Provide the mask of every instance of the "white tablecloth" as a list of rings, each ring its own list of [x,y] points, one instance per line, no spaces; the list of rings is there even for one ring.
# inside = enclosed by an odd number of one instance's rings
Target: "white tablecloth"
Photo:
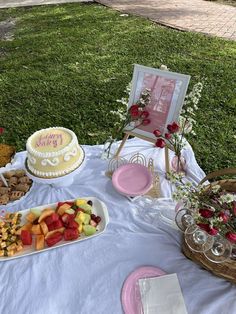
[[[236,287],[225,280],[215,277],[186,258],[181,252],[181,233],[159,221],[152,222],[148,217],[148,211],[140,208],[125,197],[118,194],[114,189],[110,180],[104,175],[108,162],[99,158],[102,150],[101,146],[84,146],[87,158],[86,166],[82,172],[78,174],[72,186],[64,188],[54,188],[50,186],[35,184],[31,191],[23,201],[10,207],[12,211],[20,210],[67,199],[86,196],[94,196],[105,202],[109,210],[110,222],[105,233],[92,239],[37,254],[0,263],[0,314],[70,314],[74,313],[83,314],[122,314],[122,307],[120,298],[123,282],[128,275],[139,266],[150,265],[159,267],[168,273],[177,273],[187,309],[190,314],[227,314],[236,313]],[[160,174],[164,173],[163,157],[164,151],[156,148],[144,141],[135,139],[128,142],[122,153],[127,154],[139,149],[147,156],[154,158],[156,167]],[[205,175],[197,164],[190,146],[183,153],[186,160],[188,169],[187,173],[190,179],[197,182]],[[169,197],[171,193],[170,183],[161,177],[163,196]],[[25,152],[17,154],[17,160],[19,164],[24,160]]]

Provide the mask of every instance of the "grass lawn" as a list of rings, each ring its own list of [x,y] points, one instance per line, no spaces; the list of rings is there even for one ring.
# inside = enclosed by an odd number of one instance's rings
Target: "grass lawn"
[[[189,138],[201,167],[207,172],[225,167],[236,166],[235,154],[236,150],[236,120],[235,116],[236,106],[235,92],[236,80],[235,72],[236,64],[236,42],[223,40],[192,33],[177,31],[160,26],[139,17],[123,17],[117,12],[96,4],[69,4],[62,5],[12,9],[0,9],[0,17],[1,21],[11,18],[16,19],[13,41],[0,41],[0,125],[7,129],[0,141],[15,145],[18,150],[24,150],[27,138],[36,130],[52,126],[65,126],[75,131],[81,144],[91,144],[102,143],[109,137],[117,116],[109,115],[109,110],[116,110],[120,105],[115,101],[125,95],[123,92],[132,75],[134,63],[155,67],[166,64],[172,71],[192,75],[190,87],[204,77],[206,81],[199,109],[196,115],[198,123],[195,130],[198,136]]]
[[[236,0],[207,0],[205,1],[210,1],[215,2],[221,4],[225,4],[233,6],[236,6]]]

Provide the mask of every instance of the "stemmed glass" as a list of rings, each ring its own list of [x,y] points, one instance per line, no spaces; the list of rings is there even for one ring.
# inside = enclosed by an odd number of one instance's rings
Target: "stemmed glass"
[[[232,250],[232,246],[229,241],[220,235],[216,235],[218,236],[214,236],[214,241],[212,246],[208,251],[204,252],[205,257],[209,260],[215,263],[219,263],[223,262],[228,259],[231,255]]]
[[[182,208],[184,209],[179,210],[176,215],[175,220],[176,223],[180,230],[184,232],[188,227],[194,224],[194,219],[191,214],[191,212],[186,208]]]
[[[214,243],[214,237],[210,235],[205,231],[196,225],[195,224],[191,224],[185,231],[185,241],[186,243],[192,251],[199,252],[203,252],[207,251],[212,248],[212,247]]]
[[[232,247],[230,259],[231,258],[232,260],[236,260],[236,244],[231,244]]]

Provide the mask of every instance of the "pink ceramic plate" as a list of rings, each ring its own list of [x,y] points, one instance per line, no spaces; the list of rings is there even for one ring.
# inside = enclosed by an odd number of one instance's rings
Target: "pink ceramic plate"
[[[147,278],[161,276],[166,274],[165,272],[160,269],[156,267],[148,266],[144,266],[146,267],[141,267],[137,269],[128,276],[125,281],[122,289],[121,298],[123,309],[125,314],[137,314],[142,313],[141,304],[141,296],[139,291],[138,280],[142,278]]]
[[[152,185],[152,175],[148,168],[140,164],[131,163],[120,166],[113,174],[112,179],[112,181],[113,185],[118,192],[125,195],[131,196],[135,196],[142,195],[148,192]]]

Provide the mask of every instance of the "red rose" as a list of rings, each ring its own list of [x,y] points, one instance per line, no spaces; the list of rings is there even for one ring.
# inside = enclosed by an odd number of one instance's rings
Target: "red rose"
[[[236,233],[231,232],[227,232],[225,235],[226,238],[233,243],[235,243],[236,241]]]
[[[205,209],[199,209],[199,212],[202,217],[207,218],[211,218],[214,214],[211,210]]]
[[[151,120],[149,119],[143,119],[142,124],[143,125],[145,126],[146,125],[150,124]]]
[[[162,139],[157,139],[156,144],[155,145],[160,148],[164,148],[166,145],[165,141]]]
[[[2,127],[0,127],[0,135],[3,134],[4,130],[4,128]]]
[[[211,231],[210,230],[210,228],[209,224],[203,223],[198,223],[197,225],[203,230],[207,232]]]
[[[140,109],[139,108],[139,107],[136,103],[135,105],[133,105],[128,109],[131,111]]]
[[[230,218],[229,215],[228,215],[224,212],[220,212],[218,216],[221,218],[222,218],[223,222],[226,223],[227,223]]]
[[[208,234],[212,235],[213,236],[217,235],[218,233],[218,229],[213,227],[214,228],[210,228],[210,231],[209,229]]]
[[[163,134],[160,132],[161,131],[157,129],[153,131],[153,134],[157,137],[161,136]]]
[[[144,110],[141,114],[141,118],[142,118],[146,119],[149,115],[149,112],[145,111]]]
[[[174,123],[168,125],[167,128],[170,133],[175,133],[179,131],[179,126],[176,122],[172,122]]]
[[[139,110],[139,106],[137,105],[132,105],[129,110],[131,117],[138,117],[140,114]]]
[[[172,135],[169,133],[165,133],[165,138],[169,140],[170,139]]]

